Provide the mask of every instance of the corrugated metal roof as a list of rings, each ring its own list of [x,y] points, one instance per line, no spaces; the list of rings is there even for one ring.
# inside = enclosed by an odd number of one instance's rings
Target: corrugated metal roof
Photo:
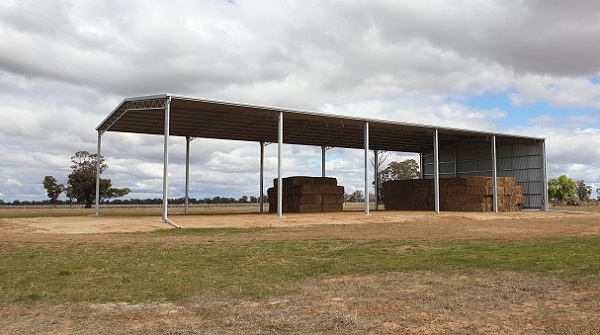
[[[283,111],[284,119],[284,143],[319,146],[350,148],[364,148],[364,124],[369,123],[369,149],[421,153],[433,151],[433,134],[437,128],[440,146],[458,143],[465,141],[489,141],[492,135],[496,135],[497,144],[530,142],[543,139],[530,137],[424,125],[390,121],[376,120],[271,107],[203,99],[164,94],[124,99],[96,129],[102,133],[109,131],[160,135],[164,134],[164,111],[167,99],[171,97],[170,112],[170,135],[262,142],[277,142],[278,124],[278,114]]]

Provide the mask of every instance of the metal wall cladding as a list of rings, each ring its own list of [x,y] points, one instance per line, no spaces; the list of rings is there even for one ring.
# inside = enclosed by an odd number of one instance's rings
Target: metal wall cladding
[[[524,208],[543,208],[542,200],[544,199],[544,163],[542,145],[538,140],[533,142],[499,146],[496,148],[497,158],[496,164],[498,177],[515,177],[522,188],[525,199]],[[456,146],[444,148],[440,148],[440,166],[440,178],[483,176],[492,176],[491,142],[489,147],[478,143],[461,146]],[[434,155],[423,155],[423,176],[427,179],[434,178]]]

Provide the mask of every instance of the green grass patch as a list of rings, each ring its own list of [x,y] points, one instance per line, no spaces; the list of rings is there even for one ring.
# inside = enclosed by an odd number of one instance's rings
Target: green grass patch
[[[595,238],[574,238],[520,242],[491,240],[438,242],[416,241],[359,241],[338,239],[302,241],[254,241],[241,237],[242,242],[157,243],[153,242],[124,245],[102,244],[68,244],[60,246],[53,244],[0,244],[0,304],[19,302],[49,302],[88,301],[105,302],[116,301],[137,302],[176,301],[206,294],[258,298],[283,293],[290,284],[305,278],[418,271],[451,272],[479,269],[495,271],[512,271],[576,277],[600,274],[599,240]],[[214,233],[237,234],[248,234],[248,230],[224,230],[214,229]],[[155,232],[146,234],[192,234],[201,232],[171,230],[168,232]],[[201,229],[202,235],[212,230]]]

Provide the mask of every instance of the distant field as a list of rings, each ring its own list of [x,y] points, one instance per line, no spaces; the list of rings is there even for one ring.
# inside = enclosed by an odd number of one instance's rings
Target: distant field
[[[0,206],[0,218],[16,218],[39,217],[66,217],[91,215],[95,214],[95,208],[87,209],[80,206],[74,206],[62,205],[57,207],[49,206]],[[259,213],[261,207],[257,204],[218,204],[198,205],[189,205],[189,213],[197,215],[200,214],[222,214],[245,213]],[[162,214],[162,205],[102,205],[100,211],[102,215],[113,216],[153,216]],[[359,211],[364,210],[364,203],[349,203],[344,206],[345,210],[352,211]],[[177,214],[184,213],[184,205],[169,205],[169,213]],[[269,208],[268,202],[264,206],[264,212],[268,212]],[[374,209],[373,204],[370,208]]]
[[[84,208],[81,206],[72,206],[65,205],[56,207],[50,206],[0,206],[0,218],[51,217],[56,217],[83,216],[95,214],[95,208]],[[149,216],[162,214],[162,205],[101,205],[100,209],[101,215],[114,216]],[[189,214],[225,214],[251,212],[259,212],[259,204],[234,204],[232,205],[190,205],[189,210]],[[184,205],[169,205],[169,213],[184,213]],[[268,204],[263,208],[268,212]]]
[[[74,206],[62,205],[55,208],[51,206],[0,206],[0,218],[52,217],[62,217],[83,216],[95,214],[95,208],[87,209],[80,206]],[[100,210],[102,215],[113,216],[160,216],[162,213],[162,206],[158,205],[102,205]],[[222,214],[245,213],[258,213],[260,208],[258,204],[211,204],[209,205],[190,205],[189,210],[189,214]],[[583,211],[600,213],[600,206],[596,205],[588,206],[551,206],[549,210]],[[360,211],[364,210],[364,203],[347,203],[343,206],[345,211]],[[184,205],[170,205],[169,212],[175,214],[184,212]],[[265,203],[263,211],[268,212],[269,206]],[[374,205],[371,203],[371,209],[374,210]],[[385,208],[381,204],[380,209]]]

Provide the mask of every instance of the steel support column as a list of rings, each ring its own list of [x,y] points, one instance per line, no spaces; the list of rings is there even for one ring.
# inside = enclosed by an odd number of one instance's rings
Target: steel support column
[[[264,162],[265,144],[264,142],[260,142],[260,180],[259,184],[260,189],[259,196],[259,203],[260,213],[264,213],[264,199],[263,201],[264,195]]]
[[[169,148],[170,122],[170,113],[171,97],[169,96],[166,101],[164,121],[164,139],[163,156],[164,154],[163,163],[163,200],[162,217],[163,221],[172,225],[178,228],[181,228],[168,218],[168,170]]]
[[[374,179],[375,205],[375,210],[379,210],[379,180],[378,175],[379,165],[378,154],[378,150],[374,150]]]
[[[184,210],[185,214],[189,214],[189,195],[190,173],[190,146],[191,138],[190,136],[186,136],[186,173],[185,194],[185,206]]]
[[[435,129],[434,138],[434,188],[435,206],[434,204],[435,213],[438,214],[440,213],[440,209],[439,188],[439,144],[438,131],[439,130]]]
[[[364,193],[365,201],[365,215],[369,215],[369,206],[370,208],[369,199],[369,190],[368,166],[369,160],[368,162],[369,144],[369,123],[365,121],[364,132],[364,169],[365,169],[364,173],[364,177],[365,195]]]
[[[496,141],[496,136],[492,134],[492,145],[491,149],[492,159],[492,167],[493,189],[493,212],[497,213],[498,211],[498,196],[497,173],[497,164]]]
[[[423,154],[421,153],[419,153],[419,173],[420,179],[424,179],[424,169]]]
[[[101,141],[102,133],[99,129],[98,131],[97,149],[96,176],[96,183],[95,204],[95,215],[99,217],[100,192],[100,188],[101,158],[100,160],[101,154]]]
[[[542,206],[542,210],[547,211],[549,211],[549,204],[548,191],[547,168],[547,160],[546,155],[545,140],[542,140],[541,144],[542,158],[543,167],[542,168],[542,177],[543,193],[542,197],[543,201]]]
[[[278,121],[278,176],[277,199],[277,215],[280,219],[283,217],[282,206],[283,187],[282,178],[282,157],[283,135],[283,127],[284,123],[283,116],[283,112],[280,111]]]
[[[321,176],[324,177],[326,176],[325,164],[326,162],[326,146],[321,146]]]

